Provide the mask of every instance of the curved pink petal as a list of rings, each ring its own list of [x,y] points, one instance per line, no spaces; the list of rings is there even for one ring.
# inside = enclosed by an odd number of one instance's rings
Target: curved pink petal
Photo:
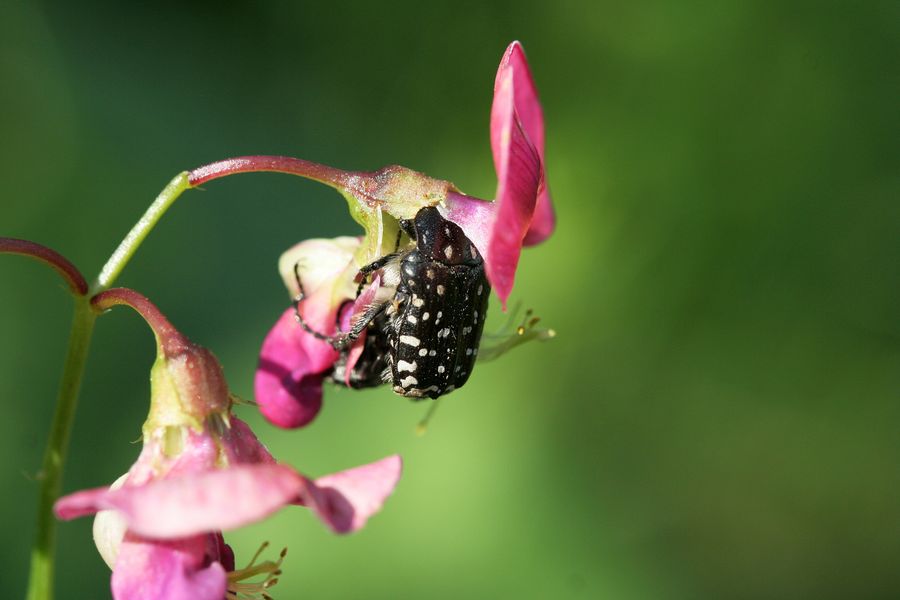
[[[335,532],[341,534],[354,532],[364,526],[368,518],[380,510],[384,502],[393,491],[399,479],[402,469],[402,460],[399,455],[392,455],[374,463],[350,469],[316,479],[308,484],[299,497],[299,503],[310,507],[325,524]]]
[[[147,540],[128,533],[122,544],[113,572],[111,581],[113,597],[117,600],[223,600],[227,587],[227,575],[225,567],[215,560],[210,561],[208,552],[210,536],[206,535],[162,542]]]
[[[261,443],[248,425],[233,415],[230,418],[230,426],[222,435],[221,442],[223,450],[231,465],[242,464],[272,464],[276,462],[265,446]]]
[[[538,244],[551,235],[555,227],[555,215],[546,181],[544,118],[537,91],[522,45],[518,41],[514,41],[508,47],[500,63],[495,81],[495,95],[500,87],[506,72],[511,72],[513,79],[515,111],[527,136],[537,152],[541,163],[541,175],[538,196],[532,220],[523,242],[527,246]]]
[[[485,254],[487,276],[505,308],[507,299],[511,291],[523,241],[532,221],[537,195],[542,178],[540,157],[525,133],[515,109],[514,70],[501,68],[498,76],[491,116],[491,141],[498,181],[495,215],[490,239]]]
[[[290,467],[276,464],[241,465],[184,476],[161,479],[141,486],[127,486],[114,490],[89,490],[73,494],[60,499],[55,506],[57,517],[66,520],[106,509],[117,510],[124,517],[130,531],[145,537],[157,539],[175,538],[238,527],[264,518],[297,497],[306,485],[306,480]]]
[[[273,424],[287,428],[300,427],[310,422],[321,408],[323,372],[333,364],[339,355],[328,344],[315,338],[303,330],[295,318],[294,309],[289,307],[281,316],[263,342],[254,382],[255,397],[262,413]],[[311,328],[320,327],[327,318],[317,317],[309,307],[316,308],[309,302],[303,302],[300,307]],[[330,334],[334,327],[334,312],[330,312],[332,327],[320,330]]]
[[[104,503],[110,492],[110,487],[103,487],[80,491],[62,497],[55,502],[54,507],[54,512],[57,517],[62,520],[69,520],[80,517],[94,514],[103,509],[107,508]]]

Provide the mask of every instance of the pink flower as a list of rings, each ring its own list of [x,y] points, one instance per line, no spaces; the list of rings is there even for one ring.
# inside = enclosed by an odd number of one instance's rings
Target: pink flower
[[[446,218],[459,224],[485,257],[487,277],[504,306],[511,291],[522,246],[538,244],[548,238],[555,228],[555,217],[545,178],[544,155],[544,120],[535,85],[521,43],[513,42],[506,50],[496,74],[490,124],[492,153],[498,181],[496,199],[489,203],[451,191],[445,201]]]
[[[402,464],[398,455],[312,481],[286,464],[278,464],[245,423],[231,414],[231,399],[219,363],[209,351],[193,344],[162,319],[154,325],[159,345],[159,356],[151,372],[151,410],[143,429],[143,450],[130,471],[112,486],[80,491],[61,498],[55,505],[56,515],[63,520],[99,513],[95,523],[95,540],[102,555],[112,569],[112,589],[114,598],[132,600],[156,598],[223,600],[229,590],[261,595],[280,569],[280,560],[236,571],[233,557],[220,532],[255,522],[290,504],[306,505],[335,533],[349,533],[362,527],[370,516],[377,512],[398,481]],[[242,580],[260,574],[269,574],[264,581],[254,584]]]
[[[335,186],[349,201],[354,216],[367,228],[365,239],[310,240],[297,245],[280,257],[279,270],[293,297],[298,293],[293,266],[297,265],[305,290],[300,312],[310,329],[325,335],[334,335],[339,313],[344,316],[342,330],[346,332],[351,315],[362,311],[379,290],[377,282],[348,310],[357,288],[353,280],[360,266],[394,249],[388,246],[397,225],[384,218],[383,212],[399,219],[411,219],[421,207],[437,204],[447,218],[459,224],[484,257],[487,278],[505,306],[511,291],[522,246],[537,244],[549,237],[556,223],[545,179],[543,116],[537,93],[522,47],[515,41],[506,50],[496,75],[490,123],[491,142],[498,182],[495,202],[489,202],[459,193],[454,186],[395,165],[373,173],[349,173],[300,160],[275,157],[244,157],[197,170],[195,179],[200,182],[210,179],[210,173],[240,172],[258,164],[263,169],[299,173]],[[255,396],[265,417],[280,427],[301,427],[311,422],[322,406],[322,382],[330,375],[340,355],[328,343],[310,334],[297,322],[293,307],[285,310],[263,342],[255,383]],[[340,368],[347,375],[363,349],[363,336],[349,353],[348,365]]]
[[[303,426],[311,421],[322,407],[322,382],[332,369],[339,355],[330,344],[309,334],[300,327],[293,306],[284,311],[263,342],[254,385],[256,398],[262,412],[272,423],[286,428]],[[304,301],[300,303],[299,310],[306,323],[314,330],[330,336],[336,331],[339,309],[355,295],[357,285],[352,281],[358,269],[353,258],[361,243],[359,238],[342,237],[332,240],[316,239],[304,241],[285,252],[279,260],[279,269],[285,284],[294,298],[299,292],[294,270],[296,264],[304,289]],[[360,349],[365,340],[364,334],[354,347]],[[370,294],[361,297],[359,304],[370,300]],[[358,358],[358,350],[353,355]]]

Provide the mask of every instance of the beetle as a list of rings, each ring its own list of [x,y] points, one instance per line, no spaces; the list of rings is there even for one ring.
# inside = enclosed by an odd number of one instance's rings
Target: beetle
[[[419,209],[414,218],[400,221],[401,230],[416,244],[412,248],[391,253],[361,268],[358,275],[361,288],[369,276],[380,271],[383,286],[395,289],[389,300],[371,305],[358,317],[349,331],[329,337],[314,331],[303,321],[298,308],[302,293],[295,301],[296,318],[305,331],[327,342],[342,353],[332,377],[341,383],[346,381],[346,356],[354,341],[366,330],[367,336],[362,355],[349,376],[350,387],[367,387],[381,381],[390,382],[395,393],[414,399],[436,398],[462,386],[469,378],[477,356],[484,325],[490,291],[481,254],[458,225],[444,218],[435,206]]]

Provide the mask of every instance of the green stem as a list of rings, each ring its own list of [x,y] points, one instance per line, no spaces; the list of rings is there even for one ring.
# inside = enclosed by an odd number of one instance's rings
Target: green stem
[[[93,309],[90,301],[92,296],[107,289],[117,278],[137,249],[165,212],[183,192],[191,187],[186,171],[176,176],[163,190],[115,250],[86,295],[76,295],[72,327],[55,411],[39,477],[40,483],[36,535],[32,551],[27,600],[49,600],[53,599],[54,557],[56,530],[56,521],[52,508],[61,491],[63,472],[82,379],[97,313]],[[49,263],[53,262],[26,247],[30,255]],[[16,246],[8,249],[0,245],[0,251],[25,251]],[[70,282],[70,287],[83,294],[84,290]],[[51,265],[66,276],[65,270]]]
[[[75,304],[71,332],[55,411],[39,477],[40,487],[36,538],[32,551],[27,600],[50,600],[53,596],[54,553],[56,532],[56,520],[53,514],[53,505],[61,492],[62,474],[78,398],[96,316],[86,296],[74,296]]]
[[[140,245],[165,212],[184,191],[192,187],[188,177],[188,172],[182,172],[175,177],[162,191],[140,219],[128,233],[103,267],[97,279],[91,287],[89,296],[104,290],[111,286]]]

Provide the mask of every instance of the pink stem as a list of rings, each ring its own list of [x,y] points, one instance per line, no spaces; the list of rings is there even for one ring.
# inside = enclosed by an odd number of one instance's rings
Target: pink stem
[[[118,305],[124,305],[130,307],[143,317],[155,334],[167,355],[173,355],[184,351],[191,343],[183,334],[179,332],[152,302],[140,293],[128,288],[112,288],[96,295],[90,300],[94,309],[98,311],[104,311]]]
[[[188,177],[189,182],[192,187],[198,186],[206,182],[234,174],[253,172],[276,172],[296,175],[315,180],[336,187],[345,187],[347,179],[352,174],[342,170],[309,161],[291,157],[258,155],[260,156],[246,156],[222,160],[199,167],[189,172]]]
[[[86,280],[76,267],[64,257],[55,251],[39,244],[25,240],[10,238],[0,237],[0,253],[10,253],[29,257],[39,260],[57,271],[66,281],[72,293],[81,296],[87,294],[88,288]]]

